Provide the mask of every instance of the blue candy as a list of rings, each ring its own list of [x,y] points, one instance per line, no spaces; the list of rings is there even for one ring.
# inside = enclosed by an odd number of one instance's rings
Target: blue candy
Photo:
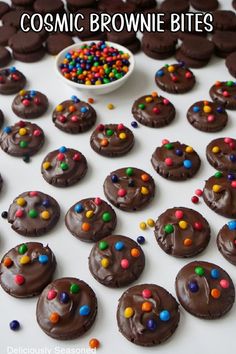
[[[82,204],[76,204],[74,208],[75,212],[77,213],[81,213],[84,209]]]
[[[59,148],[59,152],[62,153],[63,153],[67,152],[67,148],[64,146],[63,146]]]
[[[211,272],[211,277],[214,279],[218,279],[220,275],[220,272],[216,269],[212,269]]]
[[[42,264],[47,264],[48,262],[48,256],[46,255],[40,255],[38,258],[39,262]]]
[[[192,168],[192,162],[189,160],[184,160],[183,164],[186,169],[188,169]]]
[[[88,305],[85,305],[81,306],[79,310],[79,314],[82,316],[88,316],[90,314],[91,310],[89,306]]]
[[[231,231],[234,230],[236,230],[236,220],[231,220],[233,221],[230,221],[227,223],[228,227]]]
[[[171,317],[169,312],[168,310],[164,310],[162,311],[161,311],[159,316],[161,321],[165,321],[163,322],[169,321],[170,317]]]
[[[116,241],[115,248],[117,251],[120,251],[124,249],[124,243],[120,241],[118,241],[117,243]]]

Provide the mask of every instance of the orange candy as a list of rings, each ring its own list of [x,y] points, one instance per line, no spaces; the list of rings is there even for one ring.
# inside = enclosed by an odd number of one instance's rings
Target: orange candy
[[[96,338],[92,338],[89,342],[89,347],[92,349],[97,349],[100,345],[99,339],[98,341]]]
[[[10,257],[6,257],[3,262],[3,265],[7,267],[10,267],[12,264],[13,263]]]
[[[142,311],[146,312],[150,312],[152,309],[152,304],[149,302],[144,302],[142,305]]]
[[[221,294],[220,290],[219,290],[215,288],[211,290],[211,296],[216,299],[218,299],[219,298]]]
[[[140,252],[139,249],[135,248],[132,248],[131,251],[131,256],[135,258],[139,257],[140,256]]]
[[[94,103],[94,99],[92,98],[88,98],[88,103],[93,104]]]
[[[88,223],[83,223],[81,227],[83,231],[87,232],[88,231],[90,230],[90,224]]]
[[[71,105],[70,107],[69,105],[69,112],[75,112],[76,110],[75,106]]]
[[[55,324],[58,323],[60,317],[58,313],[54,312],[52,312],[49,318],[51,323]]]
[[[100,143],[100,145],[104,147],[108,145],[108,143],[109,143],[107,139],[102,139]]]
[[[192,245],[192,240],[190,238],[186,238],[183,243],[185,244],[183,245],[188,247]]]
[[[142,181],[146,182],[149,181],[150,178],[148,174],[142,174],[141,177]]]
[[[158,97],[157,91],[156,93],[155,91],[151,93],[152,97],[155,98],[153,97]]]

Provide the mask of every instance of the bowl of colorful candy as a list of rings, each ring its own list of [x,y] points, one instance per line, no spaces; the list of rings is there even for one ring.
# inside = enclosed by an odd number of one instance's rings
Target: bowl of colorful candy
[[[99,94],[107,94],[121,87],[130,77],[134,69],[134,56],[128,49],[118,44],[107,41],[94,41],[92,42],[82,42],[74,44],[66,48],[59,53],[56,59],[56,70],[62,80],[70,86],[86,93]]]

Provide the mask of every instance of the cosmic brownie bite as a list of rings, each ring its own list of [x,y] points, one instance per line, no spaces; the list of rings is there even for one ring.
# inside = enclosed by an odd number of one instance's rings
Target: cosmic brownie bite
[[[215,53],[218,57],[225,58],[233,52],[236,51],[236,32],[230,31],[216,31],[212,37],[212,40],[215,45]]]
[[[95,244],[92,249],[89,258],[89,268],[91,273],[96,280],[102,284],[109,287],[117,288],[128,285],[140,277],[145,265],[145,256],[140,246],[133,240],[125,236],[116,235],[112,235],[103,239]]]
[[[125,124],[119,123],[121,124],[99,124],[92,134],[90,138],[90,144],[93,150],[99,154],[103,156],[110,157],[115,157],[122,156],[126,154],[133,148],[134,144],[134,136],[131,130],[124,125]]]
[[[174,106],[168,99],[163,97],[164,96],[159,96],[157,92],[153,92],[149,95],[146,95],[139,98],[135,101],[132,107],[132,113],[135,119],[140,123],[146,126],[154,128],[158,128],[169,125],[175,117],[176,112]]]
[[[195,76],[190,69],[186,67],[184,63],[180,63],[174,64],[169,65],[167,64],[156,72],[155,79],[156,84],[164,91],[175,94],[179,94],[187,92],[191,90],[194,86],[196,82]]]
[[[81,200],[72,206],[68,211],[65,217],[65,223],[67,228],[73,236],[82,241],[87,242],[96,242],[112,233],[116,227],[117,221],[116,213],[110,205],[99,197],[94,198],[88,198]]]
[[[10,11],[11,8],[10,7],[5,1],[0,1],[0,20],[4,14]]]
[[[37,295],[51,282],[56,266],[56,259],[53,253],[49,247],[37,242],[28,242],[16,246],[6,253],[1,260],[0,271],[0,283],[4,291],[6,291],[9,295],[20,298],[32,297]]]
[[[236,172],[236,140],[232,138],[227,137],[225,138],[218,138],[211,141],[208,145],[206,149],[206,156],[209,163],[216,169],[222,171],[226,171]]]
[[[66,33],[55,33],[49,35],[46,41],[46,49],[48,53],[52,55],[56,55],[60,53],[63,49],[73,44],[74,44],[74,40]]]
[[[38,91],[33,90],[27,91],[29,90],[21,90],[17,96],[14,99],[12,103],[12,109],[13,111],[18,117],[26,119],[33,119],[38,118],[45,114],[49,106],[48,99],[44,94]]]
[[[221,228],[217,236],[217,246],[219,250],[225,259],[231,263],[231,264],[236,265],[236,220],[231,220]]]
[[[0,45],[5,46],[9,45],[8,44],[9,39],[17,32],[17,29],[15,27],[6,25],[0,27]]]
[[[213,24],[214,30],[227,31],[232,31],[236,30],[236,16],[235,11],[227,10],[217,10],[213,12]]]
[[[11,62],[12,58],[10,51],[7,48],[0,46],[0,67],[4,67],[8,65]]]
[[[21,194],[16,198],[10,206],[8,212],[8,222],[12,225],[12,229],[21,235],[26,236],[38,236],[43,235],[50,231],[54,227],[58,221],[60,216],[60,208],[56,200],[50,196],[41,192],[35,191],[31,191],[29,192],[25,192]]]
[[[54,123],[57,128],[63,131],[71,134],[75,134],[84,132],[88,130],[95,124],[97,116],[96,112],[92,106],[86,102],[82,101],[76,96],[72,96],[70,100],[66,100],[58,105],[53,112],[52,118]]]
[[[150,202],[154,196],[155,192],[155,186],[153,178],[148,174],[144,171],[137,168],[128,167],[119,169],[112,172],[106,178],[103,186],[105,195],[110,202],[115,206],[120,209],[124,211],[134,211],[142,208]]]
[[[151,161],[154,168],[158,174],[167,179],[177,181],[183,181],[187,179],[191,178],[196,174],[200,167],[201,163],[200,157],[194,149],[190,146],[183,144],[179,142],[170,142],[165,139],[161,147],[157,147],[152,156]]]
[[[210,89],[209,93],[213,101],[215,101],[221,104],[227,109],[232,110],[236,110],[236,82],[230,80],[228,81],[217,81]]]
[[[177,257],[192,257],[203,251],[208,245],[210,238],[210,228],[206,219],[198,212],[192,209],[181,207],[168,209],[158,217],[155,226],[155,236],[158,244],[163,251],[168,254]]]
[[[90,329],[94,322],[97,314],[97,301],[95,293],[89,285],[83,281],[76,278],[61,278],[54,281],[47,286],[42,293],[39,298],[37,305],[36,313],[37,321],[42,330],[49,336],[55,339],[62,340],[67,340],[76,338],[82,335]]]
[[[217,132],[222,130],[226,125],[228,121],[228,115],[223,104],[222,103],[207,101],[198,101],[189,108],[187,112],[187,118],[190,124],[195,128],[201,131],[208,132]]]
[[[51,1],[45,0],[36,0],[34,3],[34,11],[43,15],[50,13],[54,15],[59,14],[64,14],[65,12],[64,4],[62,0],[55,0]]]
[[[0,72],[0,94],[7,95],[9,95],[17,93],[26,86],[26,79],[24,75],[14,67],[9,67],[11,68],[1,69]]]
[[[187,311],[194,316],[205,319],[214,319],[219,318],[226,314],[232,307],[235,300],[235,289],[232,281],[227,272],[217,265],[211,263],[200,261],[193,261],[182,268],[177,275],[175,284],[177,297],[180,303],[184,308]]]
[[[145,54],[151,58],[160,60],[165,59],[170,57],[174,54],[177,42],[177,41],[176,37],[170,32],[167,31],[163,32],[145,32],[142,39],[142,49]]]
[[[76,183],[86,175],[87,169],[87,161],[85,157],[82,153],[77,150],[63,146],[56,150],[50,152],[44,159],[41,165],[41,172],[44,179],[50,184],[56,187],[67,187],[72,185]]]
[[[154,346],[162,343],[172,336],[176,329],[177,329],[180,317],[179,306],[175,298],[164,288],[154,284],[140,284],[132,287],[125,291],[119,300],[116,317],[119,330],[125,338],[135,344],[142,346]]]
[[[44,143],[45,139],[44,133],[42,129],[38,125],[31,123],[27,121],[20,121],[12,126],[6,126],[2,131],[0,135],[0,146],[3,151],[12,156],[20,157],[31,156],[35,154],[40,150]]]

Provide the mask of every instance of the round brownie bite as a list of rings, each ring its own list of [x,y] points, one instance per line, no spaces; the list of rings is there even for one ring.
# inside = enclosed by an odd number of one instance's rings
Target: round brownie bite
[[[165,140],[163,145],[161,147],[157,147],[152,156],[151,161],[154,168],[158,174],[167,179],[175,181],[183,181],[193,177],[198,171],[200,167],[201,163],[199,156],[195,150],[190,146],[183,144],[179,142],[170,142]]]
[[[196,80],[194,75],[191,70],[182,63],[166,65],[157,71],[155,77],[155,81],[157,85],[164,91],[171,93],[177,94],[184,93],[189,91],[195,86]]]
[[[60,33],[50,34],[46,41],[46,48],[48,53],[52,55],[56,55],[60,53],[63,49],[73,44],[74,44],[74,40],[68,34]]]
[[[21,194],[16,198],[10,206],[8,212],[8,221],[11,225],[12,229],[21,235],[26,236],[31,236],[31,237],[43,235],[50,231],[57,223],[59,219],[60,215],[60,208],[56,200],[50,196],[44,193],[37,191],[31,191],[29,192],[25,192]]]
[[[130,167],[126,168],[121,168],[110,173],[106,178],[103,186],[105,195],[110,202],[115,206],[120,209],[124,211],[135,211],[142,208],[148,204],[154,196],[155,192],[155,186],[153,178],[148,174],[144,171],[137,168]]]
[[[54,15],[58,14],[56,13],[62,14],[65,12],[64,5],[62,0],[55,0],[51,1],[45,0],[36,0],[34,3],[34,11],[43,15],[50,13]]]
[[[187,118],[190,124],[195,128],[201,131],[208,132],[217,132],[222,130],[226,125],[228,121],[228,115],[224,107],[221,103],[216,102],[204,101],[198,101],[189,108],[187,112]]]
[[[236,172],[236,140],[232,138],[227,137],[225,138],[218,138],[211,141],[208,145],[206,149],[206,156],[209,163],[216,169],[222,171],[226,171]]]
[[[125,124],[119,123],[121,124],[99,124],[92,134],[90,138],[90,144],[93,150],[99,154],[103,156],[110,157],[117,157],[122,156],[126,154],[133,148],[134,144],[134,136],[131,130],[124,125]]]
[[[214,30],[231,31],[232,31],[236,30],[236,16],[235,11],[227,10],[217,10],[213,12],[213,24]]]
[[[28,242],[16,246],[6,253],[1,260],[0,271],[0,283],[4,291],[6,291],[11,296],[19,298],[26,298],[35,296],[41,293],[42,290],[51,282],[56,266],[56,259],[53,253],[49,247],[37,242]]]
[[[217,265],[208,262],[200,261],[193,261],[182,268],[177,275],[175,284],[177,297],[180,303],[187,312],[197,317],[205,319],[214,319],[219,318],[226,314],[232,307],[235,300],[235,289],[232,281],[227,272]]]
[[[205,60],[209,59],[213,53],[214,49],[214,45],[212,42],[205,38],[198,36],[193,36],[190,38],[185,38],[182,43],[181,47],[181,51],[187,56],[194,59]]]
[[[193,8],[200,11],[205,11],[205,12],[209,11],[213,11],[217,9],[219,5],[219,4],[218,0],[190,0],[190,3]]]
[[[142,39],[142,49],[145,54],[150,57],[154,59],[158,59],[160,60],[165,59],[173,55],[175,51],[175,49],[177,42],[176,38],[171,32],[165,31],[167,32],[145,32]]]
[[[3,151],[12,156],[21,157],[32,156],[38,152],[44,144],[45,138],[43,130],[37,125],[26,121],[20,121],[12,126],[8,126],[4,128],[0,136],[0,146]]]
[[[234,52],[227,56],[225,63],[227,68],[228,68],[229,73],[234,77],[236,78],[236,51],[234,51]]]
[[[231,110],[236,110],[236,82],[230,80],[228,81],[218,81],[211,87],[209,92],[212,99],[212,100],[224,105],[225,108]]]
[[[228,218],[236,218],[236,173],[229,173],[217,171],[213,176],[206,180],[203,192],[203,198],[208,207],[218,214],[219,214]]]
[[[8,65],[11,62],[12,58],[10,51],[7,48],[0,46],[0,67],[4,67]]]
[[[6,25],[0,27],[0,45],[5,46],[9,45],[8,44],[9,39],[13,36],[16,32],[17,31],[15,27]]]
[[[89,258],[89,269],[94,278],[100,283],[108,287],[117,288],[125,286],[130,284],[139,278],[145,266],[145,256],[140,246],[133,240],[125,236],[117,235],[111,235],[96,243],[91,250]]]
[[[41,329],[49,336],[58,340],[68,340],[76,338],[82,335],[90,329],[96,319],[97,311],[97,301],[95,293],[89,285],[85,282],[76,278],[61,278],[52,282],[44,289],[39,298],[37,305],[36,313],[37,321]]]
[[[146,347],[161,344],[173,335],[178,326],[180,317],[179,306],[175,298],[164,288],[154,284],[142,284],[131,287],[124,292],[119,300],[119,302],[116,316],[119,330],[125,338],[135,344]]]
[[[225,259],[231,263],[231,264],[236,265],[236,220],[231,220],[221,228],[217,236],[217,246],[219,250]]]
[[[24,75],[14,67],[9,67],[11,68],[1,69],[0,72],[0,94],[7,95],[15,94],[25,87],[26,83],[26,79]]]
[[[215,53],[218,57],[225,58],[233,52],[236,51],[236,32],[230,31],[217,31],[212,35],[212,40],[215,45]]]
[[[44,94],[38,91],[33,90],[27,91],[29,90],[21,90],[18,95],[17,95],[13,101],[12,105],[12,109],[13,111],[18,117],[26,119],[33,119],[38,118],[45,114],[49,106],[48,99]]]
[[[10,8],[10,11],[9,11],[3,15],[1,19],[3,24],[3,25],[7,25],[15,27],[16,29],[20,29],[20,24],[21,16],[25,13],[26,13],[30,15],[34,14],[31,11],[23,9],[14,9]],[[27,23],[27,20],[26,21]]]
[[[8,4],[4,1],[0,1],[0,20],[4,14],[10,11],[11,8],[10,8],[9,4]]]
[[[132,113],[135,119],[140,123],[146,126],[154,128],[158,128],[169,125],[175,117],[176,112],[173,104],[166,98],[158,95],[157,92],[153,92],[149,95],[146,95],[139,98],[134,102],[132,109]]]
[[[70,100],[66,100],[58,105],[53,112],[52,118],[54,123],[57,128],[65,132],[72,134],[76,134],[84,132],[88,130],[95,124],[97,116],[96,112],[92,106],[86,102],[82,101],[76,96],[72,96]]]
[[[186,257],[192,257],[202,252],[207,246],[210,239],[210,228],[206,219],[198,212],[192,209],[181,207],[168,209],[158,217],[155,226],[155,236],[158,244],[164,252],[175,257],[185,258]]]
[[[195,68],[198,69],[206,66],[208,63],[210,59],[198,59],[192,58],[184,54],[180,47],[179,47],[176,52],[175,56],[176,60],[180,63],[184,63],[187,66],[191,68]]]
[[[13,51],[13,52],[26,54],[39,50],[42,46],[42,39],[38,33],[31,31],[27,32],[19,31],[17,33],[12,36],[11,37],[8,42],[9,45]]]
[[[69,148],[63,146],[56,150],[50,152],[44,159],[41,165],[41,172],[44,179],[50,184],[56,187],[67,187],[73,185],[77,182],[84,177],[87,171],[87,161],[85,157],[82,153],[77,150]]]
[[[65,217],[65,223],[67,228],[71,234],[80,240],[86,242],[96,242],[112,233],[116,227],[117,221],[116,213],[110,205],[99,197],[94,198],[88,198],[81,200],[72,206],[68,211]]]

